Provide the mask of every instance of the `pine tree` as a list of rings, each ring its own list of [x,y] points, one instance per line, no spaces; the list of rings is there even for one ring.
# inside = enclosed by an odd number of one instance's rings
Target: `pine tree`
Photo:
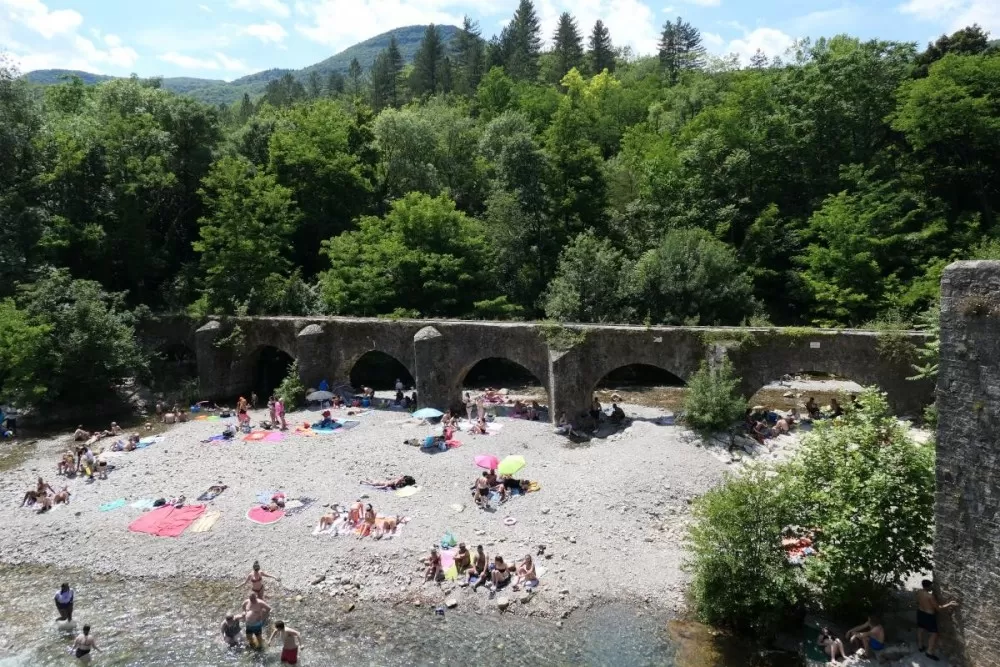
[[[315,99],[319,98],[322,93],[322,87],[320,75],[317,71],[313,70],[309,75],[308,80],[308,91],[310,98]]]
[[[614,49],[609,29],[605,26],[601,20],[596,20],[589,42],[589,52],[588,56],[590,72],[595,75],[599,74],[606,69],[610,72],[614,72],[616,64],[614,54]]]
[[[389,78],[389,101],[392,106],[397,108],[402,105],[403,98],[402,81],[402,74],[405,64],[404,60],[399,49],[398,42],[393,34],[386,50]]]
[[[763,69],[768,68],[769,60],[765,53],[761,49],[757,49],[755,53],[751,58],[749,64],[752,69]]]
[[[353,58],[350,64],[348,73],[351,83],[351,91],[354,96],[360,95],[363,75],[363,71],[357,58]]]
[[[439,30],[434,24],[430,24],[426,30],[414,60],[414,67],[409,80],[410,90],[415,96],[432,95],[438,92],[442,87],[441,75],[442,63],[444,59],[444,49]]]
[[[579,33],[575,19],[567,12],[563,12],[559,18],[557,29],[553,38],[554,44],[553,52],[556,59],[556,72],[559,82],[573,68],[580,68],[583,61],[583,54],[582,39]]]
[[[466,15],[462,28],[455,37],[455,55],[452,65],[453,84],[456,90],[463,95],[470,96],[474,94],[484,74],[485,58],[485,49],[478,24]]]
[[[329,74],[327,79],[326,92],[327,96],[331,97],[335,97],[343,93],[345,89],[345,81],[343,76],[340,72],[334,71]]]
[[[244,93],[240,106],[238,114],[241,122],[244,122],[250,118],[253,114],[254,109],[253,104],[248,93]]]
[[[676,84],[682,71],[699,69],[704,66],[705,50],[701,40],[700,31],[678,17],[675,24],[668,20],[664,26],[659,45],[659,58],[661,66],[667,75],[670,84]]]
[[[373,63],[370,71],[371,87],[371,105],[376,114],[392,104],[391,98],[393,86],[391,70],[387,52],[382,50],[378,55]]]
[[[531,0],[521,0],[506,33],[508,44],[503,44],[505,40],[501,36],[501,45],[505,51],[505,59],[504,66],[510,76],[514,79],[532,81],[537,78],[539,67],[538,61],[542,43],[540,23]]]

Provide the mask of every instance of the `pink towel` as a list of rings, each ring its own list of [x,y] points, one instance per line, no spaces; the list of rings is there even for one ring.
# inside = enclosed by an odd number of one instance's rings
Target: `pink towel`
[[[268,524],[273,523],[281,519],[285,514],[283,510],[269,511],[260,506],[256,506],[247,511],[247,518],[255,523],[264,524]]]
[[[183,533],[185,529],[200,517],[206,509],[206,505],[190,505],[177,508],[168,505],[153,510],[143,515],[131,523],[128,527],[130,531],[150,534],[163,537],[176,537]]]

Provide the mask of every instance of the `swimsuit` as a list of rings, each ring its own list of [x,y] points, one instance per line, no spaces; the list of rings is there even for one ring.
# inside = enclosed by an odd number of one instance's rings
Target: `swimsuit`
[[[262,636],[264,622],[260,621],[254,624],[248,623],[246,625],[245,632],[248,637],[255,635],[258,637]]]
[[[77,647],[75,651],[75,658],[82,658],[90,653],[90,648]]]
[[[297,659],[298,647],[292,648],[283,648],[281,652],[280,658],[280,662],[293,665],[297,664]]]
[[[935,613],[928,613],[918,609],[917,614],[917,627],[929,633],[934,634],[938,633],[937,617]]]
[[[880,641],[873,636],[869,636],[869,645],[872,651],[878,651],[884,649],[885,645]]]

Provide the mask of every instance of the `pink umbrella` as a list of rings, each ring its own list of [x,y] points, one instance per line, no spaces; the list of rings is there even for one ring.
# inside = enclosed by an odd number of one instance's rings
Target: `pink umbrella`
[[[475,457],[474,461],[477,466],[487,470],[494,469],[498,466],[499,460],[496,456],[490,455],[479,455]]]

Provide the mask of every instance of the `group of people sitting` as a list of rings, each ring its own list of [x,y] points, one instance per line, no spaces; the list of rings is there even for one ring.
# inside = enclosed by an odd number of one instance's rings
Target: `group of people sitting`
[[[765,440],[789,433],[799,420],[797,409],[793,409],[788,415],[779,414],[768,407],[757,406],[745,410],[744,426],[747,433],[760,444],[764,444]]]
[[[359,499],[347,510],[345,519],[339,505],[334,504],[329,512],[320,517],[319,526],[320,531],[326,530],[333,527],[339,519],[344,518],[347,526],[356,531],[359,539],[370,536],[377,540],[392,534],[406,520],[402,516],[378,516],[371,503],[365,504]],[[369,481],[362,482],[380,488],[390,488],[403,488],[395,485],[404,481],[399,478],[395,480]]]
[[[44,512],[59,504],[69,504],[71,493],[66,485],[58,492],[41,477],[38,477],[35,488],[28,490],[25,494],[22,501],[22,507],[36,507],[39,513]]]
[[[476,479],[471,489],[474,501],[478,507],[485,509],[490,506],[490,497],[493,492],[499,495],[499,503],[505,503],[512,495],[527,493],[531,488],[531,480],[519,480],[507,475],[498,476],[495,470],[483,471],[481,476]]]
[[[600,429],[602,423],[608,423],[616,427],[624,426],[628,420],[627,415],[617,402],[613,402],[610,414],[605,411],[599,400],[595,395],[589,410],[581,411],[575,422],[569,420],[565,412],[561,413],[555,430],[556,434],[571,437],[583,437],[586,432],[597,433]]]
[[[483,585],[494,592],[513,582],[512,590],[518,590],[522,587],[528,590],[534,589],[539,583],[538,577],[531,555],[526,555],[521,562],[508,565],[500,554],[496,555],[491,564],[481,544],[477,546],[475,556],[467,548],[465,543],[460,543],[454,556],[454,563],[459,577],[465,577],[462,586],[472,586],[473,590]],[[431,551],[430,556],[424,560],[426,566],[425,581],[436,581],[445,577],[441,554],[435,546]]]
[[[815,397],[810,397],[806,403],[805,407],[810,419],[814,420],[838,418],[844,414],[844,409],[836,398],[830,398],[829,413],[824,413],[816,402]],[[857,400],[857,396],[852,393],[850,406],[854,406]]]
[[[866,658],[877,659],[880,651],[885,648],[886,636],[884,628],[877,616],[870,615],[864,623],[847,631],[847,644],[855,649],[862,648]],[[832,633],[828,627],[822,627],[817,642],[823,649],[825,654],[829,656],[832,662],[837,662],[839,657],[847,660],[847,654],[845,650],[845,642]]]

